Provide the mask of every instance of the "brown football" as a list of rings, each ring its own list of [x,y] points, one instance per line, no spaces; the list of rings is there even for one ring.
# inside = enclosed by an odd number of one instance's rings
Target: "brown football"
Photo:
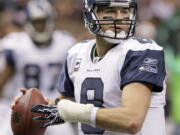
[[[15,102],[14,106],[12,107],[11,122],[12,132],[13,130],[14,135],[43,135],[45,132],[46,128],[41,128],[40,125],[44,123],[41,121],[33,121],[32,118],[36,116],[38,116],[41,114],[35,113],[30,112],[30,108],[34,105],[41,104],[47,104],[47,102],[44,98],[43,96],[38,89],[34,88],[31,89],[23,92],[21,93],[23,93]]]

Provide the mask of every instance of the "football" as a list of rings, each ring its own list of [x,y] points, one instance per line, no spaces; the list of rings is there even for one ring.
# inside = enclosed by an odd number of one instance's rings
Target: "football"
[[[33,88],[29,90],[20,91],[22,92],[22,95],[16,99],[14,104],[12,108],[11,120],[11,124],[12,130],[14,134],[15,135],[43,135],[45,132],[46,128],[42,128],[41,125],[44,122],[40,121],[33,121],[32,118],[36,116],[40,116],[40,114],[36,113],[34,113],[30,112],[30,108],[34,105],[41,104],[48,104],[46,100],[45,100],[43,96],[38,89],[34,88]]]

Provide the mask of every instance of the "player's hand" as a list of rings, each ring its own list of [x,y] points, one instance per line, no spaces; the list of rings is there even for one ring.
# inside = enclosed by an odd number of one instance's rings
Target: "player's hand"
[[[13,109],[15,105],[19,100],[21,97],[21,96],[25,95],[25,94],[28,90],[24,88],[22,88],[20,89],[21,95],[15,97],[15,98],[11,104],[10,107],[11,105],[11,109]]]
[[[43,116],[38,116],[33,118],[33,120],[40,121],[38,120],[43,120],[47,121],[46,123],[42,125],[42,127],[46,127],[51,125],[55,125],[64,123],[64,121],[60,116],[58,112],[57,106],[55,105],[46,105],[43,104],[39,105],[34,105],[31,109],[30,111],[36,113],[41,113],[45,115]]]

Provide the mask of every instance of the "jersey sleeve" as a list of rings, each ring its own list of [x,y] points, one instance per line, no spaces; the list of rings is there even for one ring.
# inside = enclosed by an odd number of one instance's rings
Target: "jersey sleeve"
[[[72,82],[69,76],[68,72],[67,63],[67,59],[64,64],[58,80],[57,89],[61,94],[67,97],[74,97],[74,87]]]
[[[151,84],[153,86],[152,91],[155,92],[160,92],[163,90],[163,86],[165,79],[166,74],[164,58],[164,54],[163,50],[152,50],[146,49],[148,50],[139,51],[135,51],[129,50],[127,54],[120,74],[121,78],[121,89],[127,84],[133,82],[139,82]]]
[[[14,33],[10,34],[9,34],[3,38],[1,42],[3,47],[3,53],[5,57],[6,63],[13,67],[14,69],[16,61],[16,60],[15,56],[17,47],[19,45],[15,44],[17,43],[16,39],[18,39],[18,36]]]
[[[13,50],[9,49],[5,49],[4,51],[6,63],[13,67],[14,69],[15,67],[15,59],[13,58],[15,58]]]

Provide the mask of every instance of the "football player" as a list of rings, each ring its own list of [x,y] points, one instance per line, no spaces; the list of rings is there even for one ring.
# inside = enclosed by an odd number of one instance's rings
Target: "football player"
[[[66,57],[67,51],[69,49],[74,45],[76,41],[74,37],[73,37],[68,33],[64,31],[60,31],[54,30],[54,10],[50,3],[46,0],[33,0],[28,3],[27,8],[27,22],[25,25],[25,32],[20,32],[12,33],[6,36],[2,41],[4,49],[6,60],[6,65],[4,69],[1,73],[0,80],[0,89],[3,93],[3,98],[8,99],[8,103],[19,93],[18,89],[23,87],[28,89],[31,88],[37,88],[42,90],[43,95],[53,98],[59,93],[54,89],[56,85],[59,74]],[[6,89],[2,90],[5,85],[10,78],[12,78],[12,81],[8,82]]]
[[[0,81],[0,88],[2,88],[7,79],[13,76],[11,75],[16,75],[16,85],[18,89],[22,87],[27,88],[38,88],[42,90],[46,96],[57,94],[54,89],[59,72],[65,59],[67,50],[72,47],[72,45],[76,42],[74,38],[67,32],[54,30],[54,14],[52,6],[46,1],[42,0],[34,0],[29,2],[27,6],[27,14],[28,18],[27,22],[25,26],[25,32],[20,32],[12,33],[8,35],[3,39],[2,44],[3,44],[7,62],[6,66],[1,74],[0,80],[4,80],[4,82]]]
[[[159,135],[165,135],[165,120],[164,115],[165,93],[165,79],[166,75],[163,48],[157,45],[153,40],[137,37],[133,37],[137,21],[137,2],[134,0],[84,0],[84,17],[86,25],[90,31],[95,35],[95,40],[90,40],[79,43],[70,49],[61,74],[58,81],[58,90],[63,98],[74,98],[75,102],[65,99],[56,99],[57,105],[37,105],[31,108],[31,112],[37,112],[47,114],[44,116],[35,117],[34,120],[50,120],[45,124],[43,125],[44,127],[55,124],[62,123],[62,120],[72,122],[77,122],[79,135],[93,134],[94,135]]]

